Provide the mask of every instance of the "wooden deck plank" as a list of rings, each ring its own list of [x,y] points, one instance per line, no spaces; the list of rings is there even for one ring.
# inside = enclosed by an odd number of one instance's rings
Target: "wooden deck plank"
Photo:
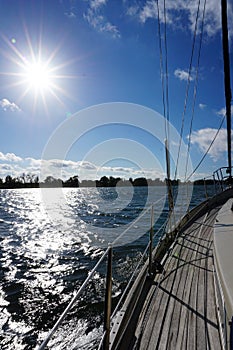
[[[194,260],[190,262],[190,264],[193,268],[195,270],[192,283],[192,286],[190,290],[190,297],[188,302],[189,308],[187,314],[186,335],[187,335],[185,344],[183,344],[183,348],[190,349],[196,349],[197,345],[196,332],[196,324],[197,316],[195,312],[197,308],[197,298],[196,298],[198,286],[199,272],[199,260],[204,258],[203,257],[203,251],[206,250],[206,245],[204,244],[206,241],[205,239],[204,242],[200,243],[203,239],[200,235],[200,231],[198,237],[188,238],[186,239],[191,240],[195,240],[196,242],[197,251],[196,256]]]
[[[213,267],[214,263],[213,258],[213,237],[211,237],[211,239],[207,253],[208,255],[208,262],[206,270],[206,279],[207,281],[206,290],[208,294],[207,312],[206,316],[208,320],[216,320],[215,324],[210,325],[208,321],[207,325],[207,329],[209,340],[209,348],[212,349],[218,344],[220,337],[220,332],[218,328],[217,319],[217,313],[215,303],[214,281],[213,274]]]
[[[198,299],[197,309],[200,308],[200,312],[204,317],[196,323],[199,325],[199,329],[201,329],[201,325],[203,326],[202,331],[202,337],[197,333],[197,338],[199,335],[199,342],[197,345],[197,349],[199,344],[199,349],[203,348],[203,342],[206,349],[212,349],[210,341],[211,335],[214,331],[213,325],[210,326],[210,320],[207,314],[207,309],[211,307],[213,311],[216,310],[214,298],[214,289],[210,290],[209,287],[211,286],[210,281],[214,282],[213,281],[213,265],[212,252],[210,255],[210,250],[213,240],[213,226],[216,214],[216,210],[214,210],[215,215],[209,216],[209,220],[205,223],[211,228],[209,230],[207,225],[206,228],[203,232],[203,237],[205,240],[206,249],[205,250],[206,258],[201,261],[201,271],[200,275],[202,283],[202,288],[198,288],[201,294],[202,298],[202,303],[199,302],[200,299]],[[214,346],[215,347],[217,346],[219,339],[216,338],[216,342]],[[212,295],[212,303],[211,305],[210,295]],[[221,348],[219,343],[219,348]],[[213,282],[212,285],[213,288]],[[203,339],[203,341],[200,340]]]
[[[181,299],[184,303],[180,303],[180,308],[179,313],[180,323],[178,329],[178,333],[175,345],[173,345],[177,350],[183,348],[187,348],[187,341],[188,337],[190,338],[190,332],[187,331],[188,327],[187,328],[188,316],[191,311],[185,305],[189,306],[193,298],[192,297],[193,291],[195,291],[195,282],[197,278],[196,267],[192,262],[196,261],[198,257],[198,253],[200,249],[200,245],[198,244],[198,240],[200,236],[201,232],[200,227],[197,227],[198,233],[196,238],[192,240],[187,240],[188,234],[186,234],[186,243],[189,243],[193,250],[193,254],[191,258],[187,263],[187,268],[188,268],[191,280],[190,281],[190,285],[185,286],[186,293],[184,293]],[[191,334],[193,335],[195,328],[193,328]]]
[[[177,327],[177,321],[172,319],[174,308],[176,304],[180,304],[179,299],[177,302],[177,295],[185,293],[185,284],[187,288],[187,277],[188,279],[188,284],[191,284],[192,275],[190,273],[187,263],[191,258],[195,251],[194,241],[192,244],[188,243],[191,249],[187,249],[186,243],[182,237],[179,238],[179,244],[177,244],[174,252],[169,261],[169,264],[173,267],[171,272],[169,270],[168,265],[164,265],[167,272],[165,279],[161,282],[158,288],[162,290],[162,294],[167,293],[167,301],[166,305],[163,305],[163,318],[161,322],[161,314],[153,312],[149,318],[151,323],[146,326],[150,328],[150,332],[145,331],[142,343],[144,343],[146,338],[148,348],[155,349],[156,347],[161,348],[168,348],[169,346],[171,337],[173,337],[172,332],[170,335],[170,339],[168,339],[168,330],[176,328],[172,327],[171,329],[171,319]],[[152,332],[152,327],[155,329],[159,329],[161,333]],[[178,334],[173,334],[175,339]],[[168,278],[170,279],[170,283],[167,283]],[[165,287],[163,282],[167,282]],[[174,275],[171,280],[172,273]],[[155,305],[157,300],[154,300]],[[178,289],[180,291],[178,294]],[[150,333],[151,335],[149,339]]]
[[[161,324],[161,320],[166,316],[166,307],[169,302],[169,294],[162,291],[160,287],[162,285],[167,290],[171,290],[174,279],[174,271],[176,271],[172,263],[172,259],[169,259],[167,264],[165,266],[165,274],[157,287],[157,293],[153,295],[153,300],[151,300],[153,308],[148,309],[146,316],[146,321],[143,326],[143,332],[140,332],[142,337],[141,336],[140,342],[149,349],[152,348],[156,348],[159,336],[154,333],[154,328],[157,328],[157,323]],[[155,284],[156,286],[158,282],[156,278]],[[178,251],[182,248],[179,246]],[[161,329],[161,325],[160,325],[158,329]],[[155,300],[159,300],[156,303]],[[154,339],[153,334],[156,338]],[[169,278],[166,277],[169,276]]]
[[[180,287],[176,292],[174,289],[174,294],[171,296],[174,302],[174,306],[170,324],[170,326],[167,330],[165,327],[163,334],[163,338],[166,339],[166,342],[160,341],[160,348],[163,349],[173,348],[181,349],[186,341],[186,329],[185,325],[186,323],[187,309],[186,305],[188,305],[189,301],[190,293],[194,271],[193,266],[190,266],[190,261],[194,260],[197,253],[196,240],[187,242],[186,237],[182,237],[182,246],[186,249],[182,249],[183,254],[179,257],[181,269],[180,268],[180,273],[176,276],[179,282]],[[179,310],[179,314],[175,315],[174,310],[175,312],[177,308]],[[173,344],[171,344],[171,334],[169,337],[169,333],[172,334]],[[179,323],[176,322],[179,317]],[[188,252],[188,254],[185,253]]]
[[[215,309],[213,283],[213,263],[211,246],[212,244],[212,227],[215,217],[215,212],[209,213],[208,219],[202,218],[206,223],[200,227],[201,220],[194,224],[195,230],[192,227],[180,237],[175,246],[172,253],[165,266],[166,274],[162,280],[158,285],[158,293],[154,293],[154,297],[149,301],[155,303],[147,316],[147,321],[140,342],[139,349],[199,349],[207,349],[216,348],[221,349],[217,320]],[[197,229],[198,225],[200,225],[199,232]],[[209,304],[209,297],[212,299]]]
[[[187,349],[196,349],[196,315],[194,311],[195,309],[196,311],[196,298],[193,296],[197,294],[196,293],[198,286],[197,282],[198,280],[198,275],[195,270],[195,272],[193,275],[192,285],[190,291],[190,295],[188,304],[189,306],[189,310],[188,308],[186,323],[187,321],[186,330],[186,343],[185,345]],[[197,269],[193,261],[192,265],[192,269]],[[181,318],[182,316],[182,312],[180,316]],[[178,350],[177,346],[176,349]],[[191,331],[188,330],[190,329]]]
[[[180,288],[180,283],[186,280],[187,271],[184,270],[185,262],[193,252],[187,249],[184,249],[183,238],[181,237],[178,241],[177,247],[179,247],[178,251],[176,250],[172,255],[170,264],[174,267],[172,271],[173,275],[172,280],[171,280],[172,284],[170,289],[165,289],[162,282],[159,287],[162,291],[162,293],[166,293],[168,296],[168,304],[167,302],[164,318],[161,323],[161,320],[157,319],[157,323],[154,324],[155,329],[160,329],[159,335],[160,336],[156,337],[156,332],[154,331],[151,338],[150,345],[152,350],[155,343],[155,339],[157,338],[157,348],[167,348],[169,343],[168,338],[169,331],[171,328],[171,323],[174,307],[177,300],[173,297],[178,294],[179,286]],[[170,279],[172,278],[168,273],[167,278]],[[175,336],[172,331],[171,337]],[[165,267],[166,270],[166,264]]]
[[[218,209],[214,209],[201,217],[182,233],[178,237],[171,248],[170,252],[164,261],[164,273],[155,276],[146,298],[142,303],[142,308],[135,324],[134,335],[129,343],[125,340],[116,350],[125,350],[127,343],[127,349],[159,350],[206,349],[221,349],[221,345],[216,310],[213,276],[213,252],[212,248],[213,240],[213,226]]]
[[[194,253],[193,248],[191,249],[186,248],[185,251],[189,252],[185,256],[184,254],[179,258],[181,266],[180,273],[176,276],[178,280],[178,288],[174,292],[172,296],[173,304],[173,308],[170,315],[170,323],[166,331],[166,328],[162,338],[166,338],[166,343],[161,340],[160,346],[169,349],[174,349],[176,345],[177,341],[178,334],[179,329],[183,331],[183,326],[182,324],[185,319],[182,314],[182,319],[180,316],[182,305],[179,300],[185,300],[187,295],[188,295],[192,280],[192,271],[187,265],[187,261],[191,260]],[[168,336],[165,336],[167,332]],[[182,237],[182,242],[184,239]],[[179,325],[179,327],[176,326]]]
[[[148,346],[151,346],[150,343],[155,347],[157,343],[157,339],[151,339],[153,335],[153,330],[156,326],[156,322],[161,323],[161,319],[166,316],[166,306],[169,299],[169,295],[163,292],[160,287],[162,285],[166,290],[170,290],[173,282],[172,276],[173,276],[175,269],[173,264],[172,259],[169,259],[167,264],[165,266],[165,273],[161,279],[160,283],[157,287],[157,295],[154,295],[154,299],[152,300],[153,306],[147,313],[147,321],[145,325],[145,330],[143,330],[143,335],[141,341],[143,343],[147,342]],[[176,253],[180,254],[179,250],[182,248],[178,246]],[[156,298],[160,299],[159,303],[155,303]],[[156,286],[158,282],[156,278],[155,284]]]
[[[204,272],[205,266],[205,259],[201,257],[200,261],[200,265],[199,269],[198,280],[197,282],[198,286],[196,296],[196,311],[198,315],[198,317],[196,317],[196,349],[198,350],[198,349],[202,350],[207,349],[206,329],[205,314],[205,276]]]

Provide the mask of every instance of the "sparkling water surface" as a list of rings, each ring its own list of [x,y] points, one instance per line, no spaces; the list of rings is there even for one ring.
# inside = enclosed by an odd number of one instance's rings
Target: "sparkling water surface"
[[[165,194],[167,190],[163,187],[145,188],[147,187],[114,189],[110,188],[87,188],[63,189],[57,194],[56,189],[50,189],[48,201],[39,189],[28,189],[0,190],[0,329],[0,349],[7,350],[35,349],[45,337],[105,250],[108,243],[113,241],[130,223],[132,227],[127,233],[130,238],[125,242],[121,242],[114,250],[113,281],[113,306],[115,305],[129,277],[134,270],[148,241],[148,234],[150,226],[150,212],[143,215],[146,208]],[[104,261],[73,308],[64,321],[47,347],[53,349],[96,349],[102,334],[106,261]],[[167,204],[162,199],[155,207],[155,230],[163,223],[167,215]],[[193,193],[192,206],[204,198],[203,187],[196,186]]]

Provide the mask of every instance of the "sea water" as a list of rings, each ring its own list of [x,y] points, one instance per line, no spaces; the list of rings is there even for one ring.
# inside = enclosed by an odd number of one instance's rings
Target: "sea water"
[[[104,252],[110,242],[114,242],[122,232],[127,231],[126,237],[116,242],[113,255],[113,307],[115,306],[148,241],[150,226],[150,206],[154,204],[155,232],[166,219],[168,211],[165,186],[145,187],[100,188],[47,189],[18,189],[0,190],[0,346],[2,350],[34,349],[40,344],[83,282]],[[97,349],[103,330],[103,317],[106,261],[104,261],[50,342],[48,348],[55,349]],[[204,199],[203,188],[196,186],[193,192],[191,206]]]

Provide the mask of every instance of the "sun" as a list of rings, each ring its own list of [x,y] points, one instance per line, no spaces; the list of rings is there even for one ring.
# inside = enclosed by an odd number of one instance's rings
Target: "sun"
[[[37,56],[33,51],[33,54],[27,58],[23,57],[22,61],[18,65],[19,71],[17,75],[17,80],[19,80],[15,83],[19,86],[22,86],[22,93],[20,99],[21,99],[28,95],[33,97],[33,105],[34,111],[37,106],[40,106],[42,102],[47,112],[48,110],[48,102],[51,98],[51,96],[62,105],[64,105],[62,101],[59,97],[60,94],[65,95],[65,93],[58,83],[61,77],[64,78],[58,72],[60,67],[52,64],[53,63],[51,57],[43,59],[41,53]]]
[[[58,66],[52,65],[51,58],[43,59],[41,54],[37,56],[33,53],[33,55],[27,58],[23,57],[23,59],[19,66],[19,73],[17,74],[18,82],[17,84],[24,86],[22,97],[30,93],[34,94],[34,100],[38,101],[41,97],[45,104],[46,97],[47,99],[51,95],[61,102],[57,94],[59,92],[63,92],[61,88],[59,87],[58,82],[60,75],[57,74]]]
[[[24,67],[25,73],[24,71],[25,79],[25,83],[31,88],[37,91],[44,92],[47,90],[51,89],[53,84],[53,77],[51,73],[50,69],[47,64],[40,61],[30,63],[29,61],[26,65],[25,63],[25,69]]]
[[[57,54],[60,49],[60,45],[59,45],[49,52],[48,47],[42,45],[42,39],[40,39],[38,43],[33,46],[27,29],[25,26],[25,33],[27,44],[21,47],[14,38],[10,40],[2,34],[0,35],[7,45],[10,50],[4,51],[4,55],[9,59],[9,65],[13,69],[8,71],[0,72],[0,76],[3,75],[12,79],[12,83],[6,86],[9,88],[15,88],[19,94],[17,100],[18,104],[23,99],[27,97],[27,101],[33,106],[33,111],[38,107],[39,109],[43,105],[48,114],[48,107],[54,99],[62,106],[64,107],[64,97],[69,99],[71,98],[66,89],[64,89],[64,82],[61,88],[61,81],[65,79],[66,81],[71,78],[70,76],[65,74],[64,70],[66,66],[70,64],[70,61],[64,62],[59,62],[59,58]]]

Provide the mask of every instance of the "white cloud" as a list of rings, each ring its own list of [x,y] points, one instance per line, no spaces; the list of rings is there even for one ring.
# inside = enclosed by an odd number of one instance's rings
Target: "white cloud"
[[[139,15],[141,23],[145,23],[147,19],[152,18],[157,18],[157,8],[156,1],[147,1],[145,5],[141,11]]]
[[[200,103],[199,106],[200,109],[202,110],[206,108],[208,106],[205,104]]]
[[[217,110],[217,115],[223,116],[222,117],[226,115],[226,109],[224,106],[223,108],[218,111]],[[233,104],[231,107],[231,114],[233,114]]]
[[[17,156],[13,153],[9,153],[3,154],[1,151],[0,153],[0,161],[18,162],[22,161],[22,158]]]
[[[6,164],[0,164],[0,171],[2,172],[14,170],[14,167],[10,166],[12,165]]]
[[[71,18],[76,18],[76,14],[74,12],[70,11],[68,12],[66,12],[64,13],[66,17]]]
[[[176,77],[182,81],[188,81],[188,78],[191,82],[192,81],[195,79],[191,76],[193,75],[191,73],[190,76],[187,70],[183,70],[178,68],[178,70],[177,68],[174,72],[175,77]]]
[[[197,131],[194,131],[191,136],[191,142],[192,144],[196,144],[203,153],[205,153],[209,147],[217,132],[217,129],[211,128],[204,128],[206,129],[201,129]],[[227,149],[227,133],[226,129],[221,129],[218,134],[215,141],[210,149],[209,154],[211,158],[215,161],[219,160],[223,155],[224,151],[225,153]]]
[[[217,111],[217,113],[216,114],[221,116],[225,116],[226,112],[226,108],[222,108],[221,110]]]
[[[166,0],[166,23],[178,28],[182,29],[186,25],[189,30],[193,31],[195,27],[196,16],[197,10],[197,2],[190,0]],[[219,32],[221,28],[221,20],[220,1],[213,0],[209,0],[206,5],[205,18],[205,23],[204,30],[208,36],[212,36]],[[142,8],[138,11],[126,11],[130,15],[137,16],[142,23],[145,23],[148,19],[153,18],[157,18],[158,14],[157,7],[157,1],[153,0],[147,0]],[[233,26],[233,11],[232,4],[228,1],[228,13],[229,29],[232,30]],[[164,4],[162,0],[158,0],[160,17],[161,22],[164,22]],[[200,18],[202,18],[203,7],[204,1],[200,1]],[[200,19],[198,26],[200,28],[201,23]]]
[[[33,168],[35,173],[35,167],[39,165],[39,173],[41,173],[42,180],[50,175],[56,178],[68,179],[70,177],[76,175],[80,175],[81,178],[89,179],[96,178],[97,170],[96,165],[90,162],[86,161],[80,161],[62,160],[58,159],[44,160],[35,160],[31,158],[27,158]]]
[[[106,5],[107,1],[108,0],[92,0],[90,4],[90,7],[94,9],[97,9],[104,5]]]
[[[13,102],[10,102],[8,99],[4,98],[1,100],[0,101],[0,105],[4,111],[19,112],[22,110]]]
[[[40,167],[41,165],[41,161],[40,159],[36,159],[29,157],[25,158],[26,162],[27,160],[31,166]]]
[[[93,163],[86,161],[79,161],[81,162],[77,162],[78,166],[83,169],[90,170],[95,170],[97,169],[96,165],[93,164]]]
[[[114,25],[104,16],[103,11],[103,6],[107,5],[107,0],[92,0],[90,3],[90,7],[88,8],[86,13],[83,16],[86,21],[96,30],[99,32],[106,33],[110,34],[113,38],[120,38],[121,36],[117,26]]]
[[[140,11],[140,7],[136,4],[132,5],[131,4],[128,8],[127,6],[126,13],[127,15],[131,17],[136,17],[134,16],[138,15],[139,11]]]

